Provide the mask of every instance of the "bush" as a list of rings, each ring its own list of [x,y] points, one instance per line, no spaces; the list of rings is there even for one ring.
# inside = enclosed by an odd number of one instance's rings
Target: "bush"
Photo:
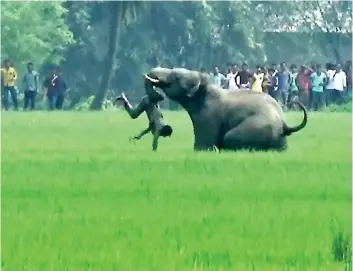
[[[351,267],[352,261],[352,249],[351,236],[350,234],[345,232],[342,228],[338,227],[336,223],[332,226],[332,233],[333,235],[331,249],[333,256],[334,260],[340,262],[344,262],[347,266]]]
[[[82,102],[75,106],[75,110],[82,111],[89,110],[91,104],[94,98],[94,96],[93,95],[88,98],[87,99],[87,100]],[[104,110],[104,111],[109,109],[113,109],[114,107],[114,106],[113,102],[108,99],[105,99],[103,102],[102,106],[102,110]]]
[[[352,102],[351,100],[341,105],[331,105],[325,109],[327,110],[325,111],[332,112],[347,112],[351,113],[352,111]]]

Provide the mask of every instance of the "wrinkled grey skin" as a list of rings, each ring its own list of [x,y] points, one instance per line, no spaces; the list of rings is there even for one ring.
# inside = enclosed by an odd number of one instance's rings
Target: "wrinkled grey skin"
[[[194,141],[194,150],[214,150],[216,146],[220,150],[235,150],[248,149],[256,151],[264,151],[271,150],[282,151],[287,149],[287,136],[304,128],[307,122],[307,114],[303,105],[298,102],[296,102],[304,113],[304,118],[301,124],[295,127],[290,127],[285,123],[283,111],[278,103],[270,96],[264,93],[251,92],[247,91],[234,92],[230,92],[210,83],[207,75],[203,73],[182,68],[169,69],[160,67],[156,67],[144,75],[144,79],[146,94],[152,98],[158,96],[156,91],[153,86],[161,89],[166,95],[170,99],[177,102],[187,110],[193,124],[195,140]]]

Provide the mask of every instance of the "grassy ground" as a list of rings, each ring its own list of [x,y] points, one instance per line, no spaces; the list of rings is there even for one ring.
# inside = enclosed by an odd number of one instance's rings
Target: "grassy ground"
[[[89,113],[75,112],[2,113],[2,271],[103,270],[141,271],[146,270],[316,270],[344,270],[344,263],[334,261],[332,244],[340,229],[346,235],[351,236],[352,209],[351,168],[351,114],[310,113],[308,126],[302,131],[289,137],[289,150],[285,153],[195,153],[191,150],[193,142],[191,123],[185,113],[170,113],[165,116],[176,130],[171,139],[161,139],[159,153],[152,153],[150,134],[134,145],[128,143],[128,137],[146,126],[145,116],[133,121],[121,112]],[[301,114],[288,115],[289,123],[294,125],[301,121]]]

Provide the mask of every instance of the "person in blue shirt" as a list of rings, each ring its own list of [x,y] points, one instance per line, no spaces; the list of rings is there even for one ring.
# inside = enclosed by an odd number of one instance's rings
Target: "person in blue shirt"
[[[35,110],[35,103],[36,95],[39,89],[39,74],[38,72],[34,70],[33,62],[29,62],[27,65],[28,72],[24,75],[23,79],[24,91],[24,109],[27,109],[29,105],[31,110]]]
[[[278,80],[278,94],[280,99],[281,105],[284,110],[287,109],[288,99],[289,95],[289,91],[291,78],[290,73],[287,68],[285,62],[282,62],[280,66],[280,71],[277,72],[276,76]]]
[[[324,87],[326,83],[326,78],[327,78],[326,74],[322,71],[322,68],[320,64],[316,64],[316,72],[311,73],[312,91],[312,101],[311,108],[315,111],[322,109],[325,105]]]

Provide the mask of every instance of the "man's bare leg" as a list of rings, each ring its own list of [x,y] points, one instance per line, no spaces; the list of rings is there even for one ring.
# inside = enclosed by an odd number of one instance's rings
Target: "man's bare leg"
[[[148,100],[147,102],[148,97],[147,99],[146,95],[136,107],[133,107],[128,100],[125,94],[123,93],[122,92],[120,96],[115,99],[117,100],[121,100],[124,102],[124,106],[127,112],[130,116],[132,119],[136,119],[138,117],[146,110]]]

